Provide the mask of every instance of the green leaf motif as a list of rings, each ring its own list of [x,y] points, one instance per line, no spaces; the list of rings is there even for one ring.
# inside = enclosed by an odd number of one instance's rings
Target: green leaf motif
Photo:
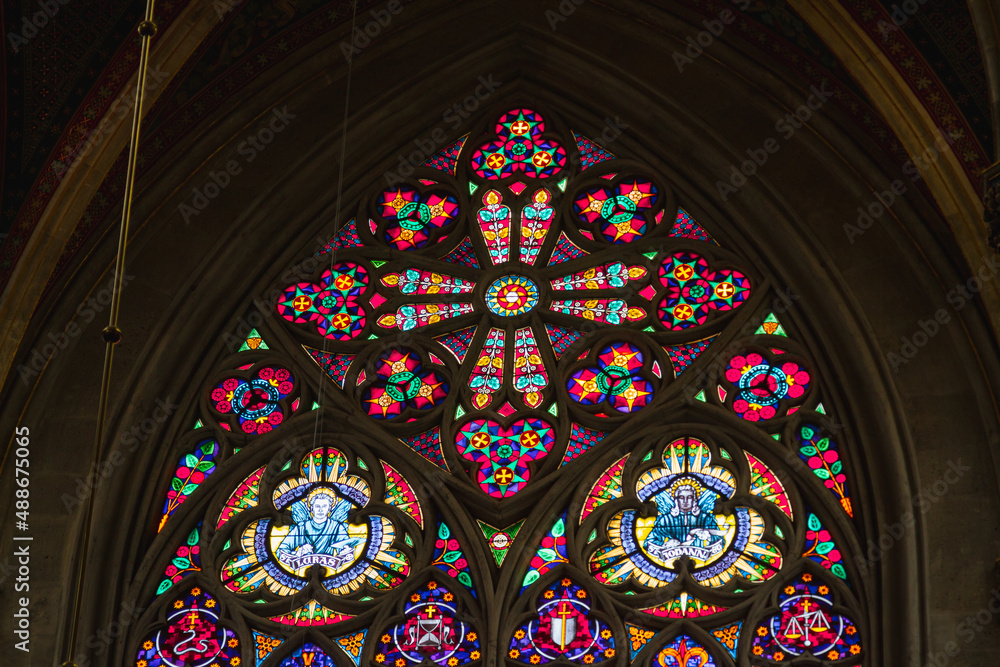
[[[540,578],[540,574],[536,570],[532,570],[527,573],[524,579],[522,587],[526,587],[530,585],[536,581]]]
[[[833,474],[840,474],[842,470],[842,462],[838,460],[831,464],[830,468]]]
[[[817,553],[824,556],[830,552],[834,547],[834,542],[830,541],[819,543],[816,549]]]
[[[810,440],[815,436],[815,431],[811,428],[807,426],[803,426],[801,430],[801,438],[804,440]]]
[[[814,469],[813,471],[819,478],[824,479],[830,479],[831,477],[830,472],[825,469]]]
[[[174,476],[171,486],[174,491],[179,491],[183,488],[184,482],[180,479]]]
[[[189,568],[191,565],[191,561],[185,558],[176,557],[172,560],[172,564],[180,570],[184,570]]]
[[[817,444],[817,448],[821,451],[826,451],[830,447],[830,442],[828,438],[822,438]]]
[[[552,549],[546,548],[542,548],[537,551],[537,555],[544,560],[549,562],[558,560],[559,558],[557,553]]]
[[[801,453],[806,456],[816,456],[817,452],[816,448],[811,446],[803,446],[800,450]]]
[[[556,537],[563,536],[565,532],[565,528],[564,519],[560,518],[553,527],[552,531],[552,535]]]
[[[184,495],[189,495],[194,492],[198,488],[198,484],[192,483],[185,485],[181,493]]]
[[[450,564],[453,563],[461,557],[461,553],[457,551],[449,551],[443,555],[442,560]]]
[[[197,544],[199,537],[199,532],[197,528],[195,528],[188,537],[186,542],[188,546],[193,546]]]
[[[214,471],[214,463],[211,461],[203,461],[197,465],[196,469],[205,473],[207,473],[210,471]]]
[[[473,585],[471,577],[469,573],[463,571],[458,574],[457,578],[462,584],[471,589]]]
[[[443,523],[440,523],[438,529],[438,538],[440,539],[447,540],[450,536],[450,532],[447,526]]]
[[[190,468],[194,468],[199,464],[199,459],[192,454],[187,454],[184,459],[184,463],[186,467]]]
[[[818,531],[822,529],[822,525],[818,517],[814,514],[810,514],[808,518],[807,524],[809,529],[813,531]]]
[[[171,587],[172,583],[171,579],[164,579],[160,584],[157,590],[157,595],[159,595],[166,591]]]
[[[847,577],[846,571],[843,565],[838,562],[831,567],[831,571],[837,576],[842,579],[846,581]]]

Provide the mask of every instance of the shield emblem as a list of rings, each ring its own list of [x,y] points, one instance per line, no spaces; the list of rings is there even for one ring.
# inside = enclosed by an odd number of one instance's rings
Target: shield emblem
[[[577,611],[569,601],[561,600],[555,610],[550,616],[551,620],[550,631],[551,641],[563,650],[575,639],[577,632]]]

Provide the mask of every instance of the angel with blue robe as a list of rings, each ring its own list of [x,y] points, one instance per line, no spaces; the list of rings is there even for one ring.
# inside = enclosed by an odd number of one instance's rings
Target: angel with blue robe
[[[313,554],[330,556],[330,559],[308,559],[334,568],[343,561],[353,560],[355,547],[361,542],[360,538],[349,536],[347,518],[352,506],[348,499],[338,499],[330,489],[320,488],[311,492],[305,502],[297,501],[291,507],[294,525],[278,546],[276,553],[278,560],[298,570],[303,557]]]
[[[697,550],[704,550],[705,556],[721,551],[724,545],[724,531],[720,531],[713,511],[717,495],[710,490],[703,490],[698,482],[692,479],[683,479],[653,496],[657,509],[657,515],[653,527],[644,544],[645,548],[660,551],[676,547],[693,547]]]

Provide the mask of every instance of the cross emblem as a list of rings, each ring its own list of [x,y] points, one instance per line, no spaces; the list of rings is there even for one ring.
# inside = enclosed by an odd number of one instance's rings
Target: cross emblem
[[[694,272],[693,268],[689,265],[685,264],[681,264],[674,269],[674,277],[680,280],[688,280],[693,276]]]
[[[723,299],[731,297],[735,292],[735,287],[731,283],[727,282],[723,282],[716,286],[715,291],[716,296]]]
[[[680,304],[674,308],[673,313],[674,317],[679,320],[687,320],[693,316],[693,310],[690,305],[684,304]]]
[[[355,281],[352,277],[347,275],[341,274],[335,279],[334,283],[336,287],[340,290],[345,291],[353,287]]]
[[[572,606],[568,601],[564,600],[559,603],[556,614],[563,622],[563,628],[566,627],[565,623],[568,618],[574,614]],[[565,652],[565,645],[566,633],[564,630],[560,635],[560,650]]]
[[[548,152],[544,151],[540,151],[533,156],[532,161],[535,166],[539,168],[545,167],[550,164],[552,160],[551,156]]]
[[[337,313],[332,319],[332,323],[335,328],[340,329],[344,329],[350,325],[351,321],[350,316],[345,313]]]
[[[540,440],[540,436],[536,432],[532,431],[527,431],[521,435],[520,440],[521,444],[528,447],[533,447],[538,444]]]
[[[425,611],[426,617],[429,619],[433,619],[437,611],[436,607],[433,605],[429,605]]]
[[[509,481],[513,479],[515,475],[509,468],[504,467],[497,471],[494,475],[495,479],[501,484],[506,485]]]
[[[690,319],[693,314],[694,316],[694,309],[690,306],[685,303],[683,303],[678,306],[674,306],[674,315],[677,319],[682,320]]]
[[[524,135],[530,129],[530,125],[526,120],[520,119],[511,124],[510,128],[513,133],[519,135]]]
[[[309,309],[312,305],[312,299],[304,295],[300,295],[293,300],[293,306],[297,311],[301,312]]]
[[[474,447],[481,448],[487,447],[490,443],[491,439],[489,435],[483,432],[479,432],[472,437],[471,442]]]
[[[506,161],[506,158],[502,155],[498,153],[494,153],[487,157],[486,162],[487,166],[493,169],[498,169],[502,168]]]

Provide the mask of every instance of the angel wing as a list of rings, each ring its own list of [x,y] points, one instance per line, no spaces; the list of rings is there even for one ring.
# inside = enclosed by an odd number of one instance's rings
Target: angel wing
[[[331,512],[331,519],[338,522],[346,522],[349,513],[351,508],[351,503],[345,500],[340,500]]]
[[[664,490],[654,495],[654,500],[657,506],[658,513],[662,515],[666,515],[670,513],[674,506],[674,501],[668,490]]]
[[[308,507],[303,501],[297,501],[291,505],[290,509],[293,519],[296,524],[300,524],[308,521],[311,517]]]
[[[715,504],[717,496],[713,491],[707,490],[703,490],[698,499],[698,504],[702,512],[703,512],[710,516],[715,514]]]

